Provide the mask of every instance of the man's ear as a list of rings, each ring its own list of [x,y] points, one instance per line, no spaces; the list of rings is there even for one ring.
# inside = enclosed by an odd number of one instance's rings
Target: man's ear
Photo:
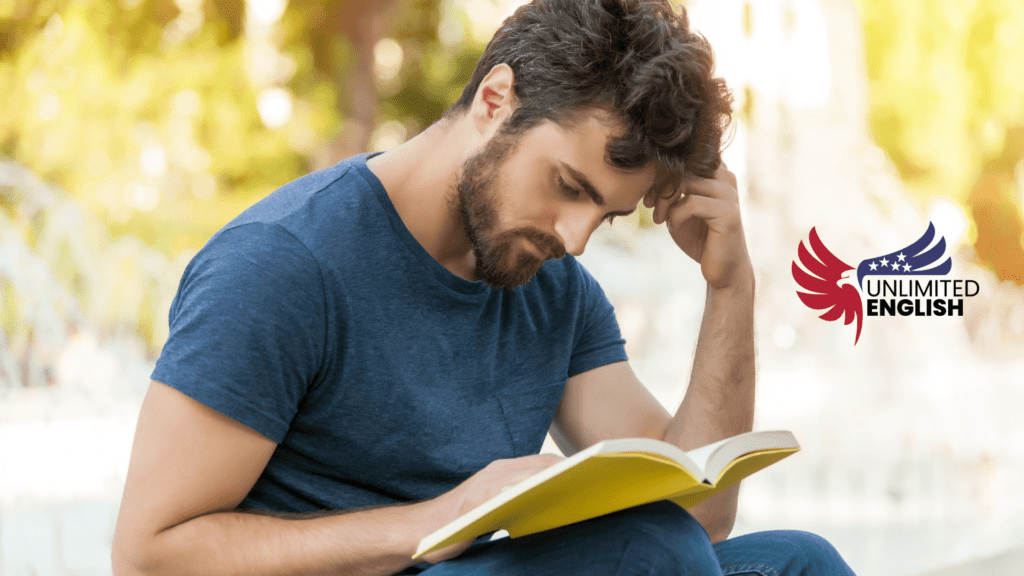
[[[514,108],[514,73],[508,65],[503,63],[493,67],[479,85],[470,109],[470,113],[474,126],[481,135],[488,137],[497,131],[498,126],[509,116]]]

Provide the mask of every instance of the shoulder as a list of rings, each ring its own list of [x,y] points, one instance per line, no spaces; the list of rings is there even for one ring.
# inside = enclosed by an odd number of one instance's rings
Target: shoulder
[[[193,259],[186,271],[186,276],[193,270],[200,267],[207,270],[227,269],[237,271],[248,269],[259,270],[303,269],[311,266],[316,268],[316,260],[304,243],[290,231],[278,223],[254,221],[240,224],[229,225],[215,234]]]
[[[577,259],[570,255],[568,255],[560,259],[547,262],[538,272],[531,283],[538,290],[548,295],[559,295],[563,297],[587,298],[600,289],[596,280]]]
[[[347,230],[346,222],[358,220],[365,210],[358,207],[372,201],[372,190],[357,168],[362,156],[355,156],[330,167],[307,175],[286,184],[260,200],[233,219],[213,236],[196,257],[200,261],[227,258],[241,258],[239,265],[256,260],[263,260],[277,268],[303,260],[316,261],[325,238],[337,239],[338,233]],[[283,260],[274,260],[281,255]]]
[[[286,227],[296,227],[300,230],[304,219],[316,218],[320,212],[308,209],[315,204],[320,204],[322,199],[327,196],[336,197],[355,192],[366,187],[365,180],[360,177],[356,168],[361,157],[357,156],[342,161],[331,167],[311,173],[283,185],[241,213],[225,226],[225,229],[256,222],[276,223]]]
[[[295,309],[297,314],[316,313],[322,309],[324,295],[322,274],[318,263],[309,250],[288,231],[276,224],[254,222],[226,228],[217,233],[196,255],[185,269],[171,309],[172,320],[184,311],[188,315],[203,314],[207,311],[246,315],[259,310],[262,314],[276,308]]]

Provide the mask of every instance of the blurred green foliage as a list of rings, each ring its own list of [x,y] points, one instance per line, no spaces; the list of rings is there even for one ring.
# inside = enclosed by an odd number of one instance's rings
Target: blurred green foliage
[[[29,363],[51,363],[53,346],[60,343],[54,319],[64,316],[68,335],[86,321],[107,337],[135,333],[155,354],[166,339],[166,311],[185,262],[218,229],[245,208],[284,183],[375,145],[394,145],[434,122],[463,89],[484,46],[464,34],[469,25],[460,8],[444,0],[4,0],[0,6],[0,160],[14,159],[2,169],[12,184],[0,184],[0,227],[12,255],[19,241],[30,251],[22,252],[45,277],[50,291],[68,290],[82,312],[72,319],[58,310],[66,299],[36,294],[17,270],[0,270],[0,308],[7,353],[0,377],[31,383]],[[33,315],[32,309],[42,306],[55,314]],[[390,139],[379,135],[378,126],[390,127]],[[26,178],[19,165],[41,179]]]
[[[973,242],[978,259],[997,273],[998,278],[1024,284],[1024,244],[1021,207],[1024,196],[1024,93],[1024,3],[1019,0],[857,0],[864,28],[871,103],[871,128],[875,141],[892,157],[904,179],[922,201],[934,195],[947,195],[967,208],[973,220]]]
[[[247,15],[244,0],[5,0],[0,7],[0,156],[10,157],[67,190],[109,222],[114,237],[130,232],[170,256],[199,246],[231,217],[281,184],[338,159],[337,145],[347,128],[351,93],[362,91],[375,99],[373,123],[396,120],[408,126],[410,135],[436,119],[463,87],[482,48],[471,43],[447,45],[438,40],[442,0],[409,0],[384,3],[292,0],[280,18],[261,29]],[[388,81],[353,87],[350,77],[358,58],[350,36],[357,22],[384,5],[387,9],[368,44],[390,35],[404,48],[400,72]],[[268,105],[286,109],[287,120],[269,125],[260,114],[261,99],[269,96]]]

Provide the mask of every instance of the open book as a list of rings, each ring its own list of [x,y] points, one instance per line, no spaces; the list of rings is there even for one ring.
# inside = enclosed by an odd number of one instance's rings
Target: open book
[[[799,450],[795,437],[789,431],[763,431],[743,434],[686,452],[669,443],[648,438],[631,438],[602,441],[556,464],[509,488],[421,540],[413,558],[480,535],[503,529],[513,538],[577,522],[646,503],[668,499],[686,508]]]

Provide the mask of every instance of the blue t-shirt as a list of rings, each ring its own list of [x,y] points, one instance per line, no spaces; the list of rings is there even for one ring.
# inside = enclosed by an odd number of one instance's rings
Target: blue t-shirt
[[[509,292],[456,276],[433,259],[409,232],[362,154],[289,183],[242,213],[214,236],[187,266],[170,311],[170,333],[152,377],[277,441],[278,447],[241,507],[303,512],[387,504],[431,498],[451,489],[493,460],[538,453],[569,377],[626,358],[612,308],[594,278],[571,256],[547,262],[529,284]]]

